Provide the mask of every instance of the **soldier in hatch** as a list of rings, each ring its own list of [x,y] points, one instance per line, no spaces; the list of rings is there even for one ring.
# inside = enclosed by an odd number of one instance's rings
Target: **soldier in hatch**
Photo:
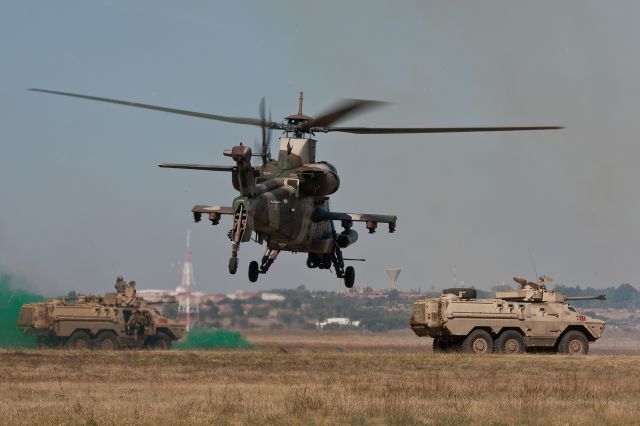
[[[125,292],[126,283],[124,280],[123,276],[118,276],[115,284],[115,288],[117,292],[117,293],[122,294]]]
[[[129,306],[133,305],[136,300],[136,289],[135,287],[136,285],[135,281],[131,281],[126,287],[124,293],[124,301],[125,305]]]

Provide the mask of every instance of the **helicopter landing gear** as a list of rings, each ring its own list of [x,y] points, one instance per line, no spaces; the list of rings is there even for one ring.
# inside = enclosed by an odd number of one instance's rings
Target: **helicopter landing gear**
[[[322,269],[327,269],[331,268],[332,264],[332,258],[330,254],[325,254],[309,253],[306,263],[307,267],[311,269],[319,268]]]
[[[248,277],[250,282],[256,282],[258,278],[260,272],[258,262],[256,261],[251,261],[249,265],[248,273]]]
[[[233,228],[229,231],[229,237],[232,242],[232,256],[229,261],[229,274],[235,274],[238,266],[238,253],[241,240],[242,241],[246,227],[247,221],[247,214],[243,205],[240,205],[234,216]]]
[[[345,268],[345,272],[344,276],[345,286],[348,288],[352,288],[354,284],[355,280],[355,270],[353,266],[349,266]]]
[[[230,274],[234,274],[237,272],[238,264],[238,258],[236,257],[231,257],[229,260],[228,266],[229,272]]]
[[[250,282],[256,282],[260,274],[264,274],[268,271],[270,267],[275,261],[280,251],[281,250],[275,250],[267,249],[261,260],[260,266],[257,261],[252,261],[249,266],[248,275]]]
[[[319,260],[318,256],[312,253],[309,253],[308,256],[306,263],[307,267],[311,269],[317,268],[319,264]]]
[[[335,269],[338,278],[343,278],[345,282],[345,287],[350,288],[354,287],[355,279],[355,270],[351,265],[345,268],[344,261],[340,248],[336,245],[333,252],[331,254],[331,261]]]

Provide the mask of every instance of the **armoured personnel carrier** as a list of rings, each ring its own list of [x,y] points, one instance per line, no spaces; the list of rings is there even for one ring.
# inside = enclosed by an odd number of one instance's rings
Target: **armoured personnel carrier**
[[[16,325],[24,334],[36,336],[42,346],[61,346],[77,349],[94,349],[115,350],[123,348],[139,348],[170,349],[172,342],[184,337],[185,331],[185,324],[166,318],[142,298],[134,294],[114,293],[107,293],[103,296],[82,295],[22,305]]]
[[[418,336],[432,337],[434,352],[459,351],[482,354],[495,352],[513,354],[528,352],[546,351],[567,354],[588,354],[589,344],[601,337],[605,327],[605,321],[592,318],[579,312],[566,301],[575,300],[606,300],[604,295],[589,297],[568,297],[546,288],[551,278],[544,276],[533,283],[517,276],[513,279],[522,287],[518,290],[498,291],[495,299],[476,299],[476,289],[462,288],[445,289],[439,298],[418,301],[414,303],[409,325]]]

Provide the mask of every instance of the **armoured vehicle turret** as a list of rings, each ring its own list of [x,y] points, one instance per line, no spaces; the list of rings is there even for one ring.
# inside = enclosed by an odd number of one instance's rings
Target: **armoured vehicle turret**
[[[544,351],[568,354],[588,354],[589,344],[601,337],[606,323],[579,312],[567,302],[574,300],[606,300],[604,295],[589,297],[570,297],[546,288],[552,279],[543,275],[535,283],[519,277],[513,279],[521,289],[496,292],[496,299],[477,299],[475,289],[463,288],[453,288],[444,290],[439,298],[420,300],[414,303],[409,325],[418,336],[433,338],[434,352],[459,351],[483,354],[496,352],[509,354]]]
[[[186,324],[163,317],[152,305],[133,293],[107,293],[103,296],[82,295],[22,305],[16,325],[24,334],[36,336],[42,346],[62,346],[75,349],[96,349],[115,350],[123,348],[139,348],[170,349],[172,342],[184,337]]]

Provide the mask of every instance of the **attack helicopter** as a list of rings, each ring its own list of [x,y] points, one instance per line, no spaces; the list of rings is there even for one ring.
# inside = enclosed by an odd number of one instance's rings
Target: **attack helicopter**
[[[238,124],[257,126],[263,130],[260,152],[255,154],[250,147],[241,143],[222,153],[234,161],[236,165],[216,165],[164,163],[158,167],[167,168],[226,172],[230,173],[233,186],[239,193],[230,206],[196,205],[191,209],[195,222],[200,222],[204,214],[213,225],[218,225],[223,215],[232,216],[232,226],[228,233],[232,246],[227,270],[234,275],[238,268],[238,254],[241,243],[253,240],[266,246],[261,262],[251,261],[248,270],[248,279],[256,283],[260,274],[266,274],[281,251],[308,253],[306,263],[309,268],[329,269],[333,267],[337,278],[344,279],[345,287],[352,288],[355,282],[355,268],[345,265],[346,261],[364,260],[344,258],[342,251],[358,241],[358,234],[353,228],[354,222],[363,222],[369,233],[374,233],[380,223],[387,225],[390,233],[396,231],[396,215],[366,214],[330,211],[329,196],[339,189],[340,181],[336,167],[325,161],[317,161],[315,135],[319,133],[339,132],[357,134],[396,134],[543,130],[563,128],[559,126],[399,128],[395,127],[336,127],[331,125],[349,117],[383,106],[386,102],[357,99],[344,100],[315,118],[303,114],[303,92],[299,93],[298,114],[289,115],[281,122],[272,121],[266,114],[264,97],[259,108],[260,118],[230,117],[107,98],[42,89],[28,89],[33,91],[117,104]],[[271,130],[282,130],[277,159],[272,157],[270,149]],[[261,158],[261,164],[253,165],[250,160],[255,157]],[[339,223],[342,229],[338,233],[334,221]]]

